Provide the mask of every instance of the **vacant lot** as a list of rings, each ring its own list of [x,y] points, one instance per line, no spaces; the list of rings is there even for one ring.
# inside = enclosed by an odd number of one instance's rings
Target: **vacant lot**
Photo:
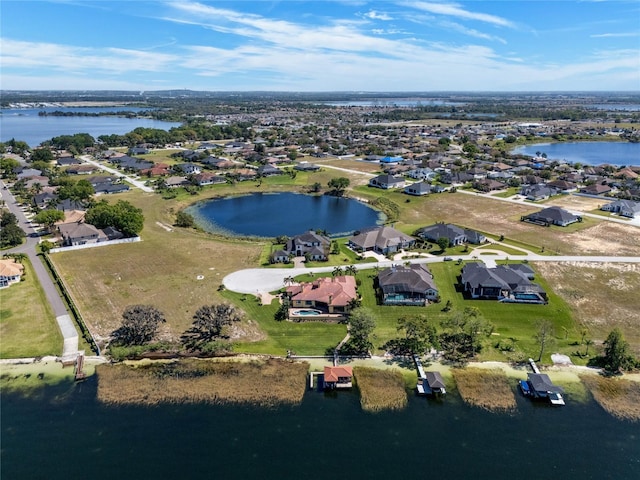
[[[55,316],[36,277],[29,260],[25,258],[22,262],[25,268],[23,280],[1,291],[0,312],[0,358],[17,358],[60,354],[62,349],[62,337],[55,320]]]
[[[549,264],[545,262],[540,262],[534,266],[546,280],[553,290],[570,305],[576,321],[588,330],[588,336],[594,340],[598,346],[615,326],[621,329],[637,355],[640,354],[640,299],[637,294],[640,290],[640,264],[618,264],[576,263],[566,262]]]

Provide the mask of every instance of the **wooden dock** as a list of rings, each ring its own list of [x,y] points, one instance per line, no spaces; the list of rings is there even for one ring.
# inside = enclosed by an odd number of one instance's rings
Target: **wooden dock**
[[[76,358],[74,370],[75,380],[77,381],[85,379],[86,375],[83,369],[84,367],[84,363],[85,355],[84,351],[79,351]]]
[[[535,362],[532,358],[529,358],[528,361],[533,371],[533,373],[540,374],[540,372]]]

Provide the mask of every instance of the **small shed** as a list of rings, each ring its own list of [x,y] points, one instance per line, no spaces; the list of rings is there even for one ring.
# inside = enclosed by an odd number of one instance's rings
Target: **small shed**
[[[433,371],[427,371],[424,375],[420,380],[418,384],[418,389],[419,393],[430,394],[446,394],[446,389],[444,381],[440,373]]]
[[[328,388],[332,389],[339,388],[352,388],[352,380],[353,374],[351,366],[324,366],[324,389]]]

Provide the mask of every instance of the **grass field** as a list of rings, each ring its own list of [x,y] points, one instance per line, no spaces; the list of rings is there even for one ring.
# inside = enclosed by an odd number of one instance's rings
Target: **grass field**
[[[405,408],[408,401],[404,378],[401,372],[396,370],[385,370],[363,367],[354,367],[354,375],[360,395],[361,406],[364,411],[373,412],[379,412],[385,410],[400,410]]]
[[[516,402],[514,393],[510,385],[510,381],[504,372],[500,370],[496,370],[474,369],[470,368],[468,369],[456,369],[452,370],[453,376],[455,380],[457,389],[465,402],[471,405],[490,411],[502,412],[516,409]]]
[[[23,262],[25,269],[22,281],[0,291],[0,358],[13,358],[32,357],[48,355],[59,355],[62,350],[62,337],[55,320],[55,316],[36,277],[29,259],[25,258]]]
[[[585,375],[580,378],[587,387],[595,399],[607,412],[616,417],[622,419],[640,422],[640,382],[627,380],[618,378],[607,378],[599,376],[589,375]]]
[[[541,262],[534,266],[546,280],[550,286],[570,307],[578,327],[587,329],[587,337],[595,341],[596,349],[600,348],[602,342],[614,327],[619,327],[636,355],[640,355],[640,301],[638,297],[640,290],[640,264],[578,264],[565,262],[550,264]],[[584,351],[584,346],[574,346],[573,350]]]

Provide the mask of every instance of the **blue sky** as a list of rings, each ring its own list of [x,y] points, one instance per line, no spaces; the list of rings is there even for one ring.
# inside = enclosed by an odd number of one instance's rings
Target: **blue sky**
[[[2,0],[0,11],[0,89],[106,89],[153,90],[181,88],[199,90],[348,91],[531,91],[640,90],[640,3],[636,1],[469,1],[465,2],[397,1],[158,1]]]

